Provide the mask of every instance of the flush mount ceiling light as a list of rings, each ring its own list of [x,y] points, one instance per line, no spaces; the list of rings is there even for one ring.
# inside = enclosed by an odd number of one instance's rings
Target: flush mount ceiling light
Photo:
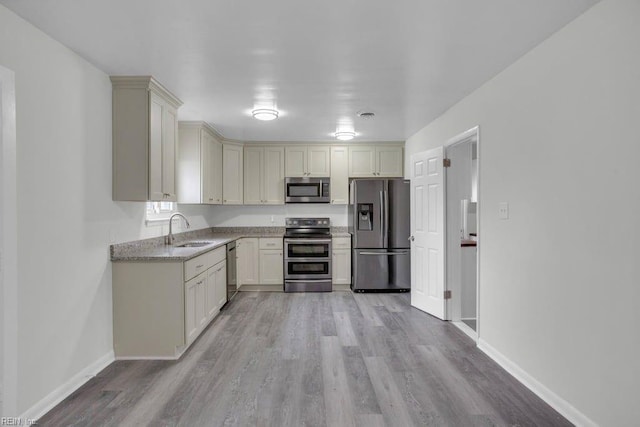
[[[339,140],[343,140],[344,141],[353,139],[356,135],[355,132],[349,131],[340,131],[335,133],[335,137]]]
[[[277,118],[279,114],[277,110],[271,109],[256,109],[252,111],[252,116],[258,120],[267,121],[273,120]]]

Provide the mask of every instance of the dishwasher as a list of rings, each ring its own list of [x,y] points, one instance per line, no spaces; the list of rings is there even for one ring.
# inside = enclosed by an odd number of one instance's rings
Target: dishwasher
[[[234,297],[237,292],[237,287],[236,246],[236,242],[234,241],[227,244],[226,248],[227,286],[227,304]]]

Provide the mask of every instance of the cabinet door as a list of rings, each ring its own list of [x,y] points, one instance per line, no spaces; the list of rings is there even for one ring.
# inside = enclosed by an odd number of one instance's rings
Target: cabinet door
[[[176,184],[175,174],[176,168],[176,146],[178,138],[177,114],[177,110],[169,105],[168,103],[164,103],[163,107],[162,130],[162,191],[165,195],[164,201],[177,201]]]
[[[259,270],[259,264],[257,261],[259,258],[259,238],[243,238],[237,243],[238,261],[238,271],[239,275],[238,279],[239,285],[254,285],[260,283]]]
[[[206,307],[206,290],[207,282],[206,271],[201,280],[196,282],[196,316],[198,328],[198,334],[205,328],[208,322]]]
[[[404,173],[403,168],[403,150],[401,146],[384,146],[382,147],[376,147],[376,175],[383,177],[402,177]]]
[[[272,250],[259,250],[260,280],[260,284],[271,285],[283,285],[283,253],[281,249]]]
[[[216,272],[216,279],[214,293],[215,291],[215,298],[216,310],[219,310],[227,301],[227,276],[226,261],[217,265]]]
[[[285,162],[286,160],[285,175],[288,177],[303,177],[307,176],[307,146],[289,146],[285,148]]]
[[[222,144],[214,139],[213,138],[212,146],[211,159],[213,171],[211,175],[211,190],[212,204],[222,204],[223,182],[223,165]]]
[[[206,273],[207,277],[205,292],[205,309],[207,320],[210,321],[216,314],[218,310],[219,306],[217,306],[216,294],[216,290],[217,270],[220,267],[217,265],[213,267],[208,269]]]
[[[154,201],[159,201],[166,200],[163,190],[162,165],[163,167],[162,148],[163,126],[163,110],[164,102],[161,97],[152,92],[149,97],[150,107],[149,138],[149,200]]]
[[[263,179],[264,149],[256,147],[245,147],[244,152],[244,204],[264,204],[263,189],[264,184]]]
[[[203,326],[203,318],[205,318],[204,302],[205,300],[204,295],[205,283],[207,279],[207,272],[204,272],[185,283],[185,333],[187,344],[190,344],[197,337]]]
[[[223,144],[223,204],[239,205],[243,204],[243,150],[242,146],[227,144]]]
[[[332,280],[333,284],[342,284],[347,285],[351,284],[351,249],[333,249],[332,266]]]
[[[373,147],[369,146],[353,146],[348,149],[349,172],[349,177],[371,177],[375,176],[375,151]]]
[[[315,146],[311,145],[308,146],[307,167],[307,176],[316,177],[329,177],[331,172],[330,151],[330,146]]]
[[[201,186],[202,190],[201,199],[201,203],[206,204],[210,204],[214,203],[213,192],[214,159],[213,158],[214,153],[213,148],[213,139],[206,132],[202,131],[201,142]]]
[[[348,150],[346,146],[333,146],[331,149],[331,185],[330,189],[331,197],[331,204],[339,204],[343,205],[348,204],[349,199],[348,170]]]
[[[262,181],[263,187],[263,195],[262,199],[264,204],[284,204],[284,184],[285,168],[284,161],[285,155],[283,147],[265,147],[263,159],[263,177]]]

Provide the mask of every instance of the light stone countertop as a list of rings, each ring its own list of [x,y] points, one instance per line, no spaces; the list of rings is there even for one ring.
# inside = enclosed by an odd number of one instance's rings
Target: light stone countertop
[[[271,237],[282,238],[284,234],[284,227],[216,227],[173,234],[175,238],[175,245],[168,245],[164,243],[165,236],[111,245],[110,250],[112,262],[148,262],[185,261],[241,238],[258,237]],[[197,247],[176,247],[176,245],[190,241],[206,241],[211,243]]]
[[[110,250],[112,262],[180,262],[188,260],[242,238],[267,238],[271,237],[282,238],[285,231],[284,227],[215,227],[174,234],[176,243],[172,246],[164,243],[165,236],[158,237],[111,245]],[[206,241],[211,243],[198,247],[178,247],[174,245],[189,241]],[[344,227],[333,227],[332,232],[332,237],[351,237]]]

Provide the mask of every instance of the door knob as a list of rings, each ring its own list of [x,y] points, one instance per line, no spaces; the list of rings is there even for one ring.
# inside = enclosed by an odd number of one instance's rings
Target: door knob
[[[414,236],[410,236],[408,239],[408,240],[413,241],[415,240],[415,237]]]

